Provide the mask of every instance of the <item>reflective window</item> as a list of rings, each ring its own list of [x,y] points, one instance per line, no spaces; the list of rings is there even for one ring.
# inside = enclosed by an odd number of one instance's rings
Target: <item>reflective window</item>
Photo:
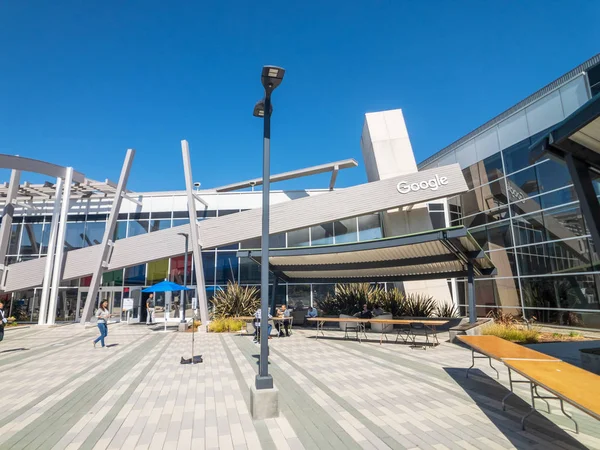
[[[216,284],[221,284],[225,285],[228,281],[237,282],[238,278],[238,259],[235,252],[217,252],[216,267]]]
[[[322,245],[333,244],[334,239],[333,236],[334,231],[333,228],[333,223],[328,223],[311,227],[311,245]]]
[[[171,219],[152,219],[150,222],[150,232],[154,232],[160,230],[167,229],[171,227]]]
[[[521,275],[537,275],[550,273],[550,269],[548,255],[548,250],[545,244],[544,244],[525,247],[520,247],[516,249],[519,266]]]
[[[474,188],[481,185],[481,182],[479,172],[479,163],[476,163],[462,170],[466,182],[470,190]]]
[[[383,235],[380,223],[380,217],[377,213],[372,215],[362,216],[358,217],[359,239],[361,241],[363,241],[381,238]]]
[[[8,254],[17,254],[19,249],[19,243],[22,226],[22,224],[13,224],[11,227],[10,242],[9,240]]]
[[[310,285],[293,285],[289,284],[288,287],[288,303],[290,307],[297,310],[301,310],[311,305],[311,290]]]
[[[540,192],[546,192],[562,188],[573,183],[568,170],[564,164],[550,159],[536,166],[540,188]]]
[[[128,237],[131,237],[148,233],[149,225],[149,220],[130,220],[128,223]]]
[[[77,222],[75,223],[67,223],[65,239],[65,250],[69,251],[82,248],[83,246],[85,234],[85,222]]]
[[[439,229],[446,228],[445,217],[445,215],[443,211],[430,211],[429,214],[433,229]]]
[[[171,258],[170,269],[170,281],[174,282],[178,284],[183,285],[187,282],[189,286],[191,283],[192,265],[193,255],[189,253],[187,263],[187,278],[188,279],[184,280],[185,270],[186,269],[185,262],[185,258],[186,257],[182,256]]]
[[[173,219],[172,226],[175,227],[184,225],[189,224],[189,219]]]
[[[502,222],[495,223],[487,226],[488,233],[489,245],[490,250],[501,248],[512,247],[513,244],[512,239],[512,233],[510,225],[510,221],[504,221]]]
[[[114,271],[106,272],[102,275],[102,286],[123,286],[123,270],[119,269]]]
[[[125,269],[125,273],[124,276],[125,280],[125,285],[132,286],[141,286],[145,285],[146,273],[146,265],[144,264],[131,267]]]
[[[203,219],[212,218],[216,217],[217,214],[216,210],[211,210],[205,209],[207,210],[197,210],[197,217],[202,220]]]
[[[516,277],[517,275],[516,260],[514,250],[498,250],[488,252],[487,255],[491,260],[497,269],[497,277]]]
[[[487,249],[486,248],[488,241],[487,230],[485,226],[479,228],[469,229],[469,231],[473,237],[477,242],[483,249]]]
[[[588,239],[572,239],[548,244],[549,252],[549,256],[551,261],[552,271],[555,273],[578,272],[584,272],[593,270],[593,263],[588,243]]]
[[[115,228],[114,239],[115,241],[121,239],[125,239],[127,236],[127,222],[125,221],[118,221]]]
[[[254,261],[249,258],[240,258],[240,284],[259,284],[261,280],[260,269],[260,265]]]
[[[163,260],[153,261],[148,263],[147,272],[147,285],[152,285],[162,281],[168,278],[168,274],[169,260],[164,258]],[[177,284],[182,284],[183,280],[182,282]]]
[[[218,212],[218,216],[220,217],[228,215],[239,212],[239,209],[233,209],[229,210],[219,210]]]
[[[512,175],[507,178],[508,188],[508,197],[511,202],[516,202],[524,199],[528,197],[537,195],[539,192],[536,171],[536,167],[532,167]]]
[[[101,244],[103,239],[106,226],[106,222],[87,222],[85,229],[84,243],[84,247]]]
[[[472,190],[467,192],[461,196],[461,201],[462,213],[464,217],[469,216],[475,214],[489,208],[483,208],[483,200],[481,192],[481,188],[476,188]]]
[[[487,158],[482,161],[483,166],[480,172],[481,180],[482,184],[501,178],[504,174],[503,170],[501,153],[499,152]]]
[[[578,205],[572,205],[544,211],[544,221],[546,229],[547,240],[556,240],[581,236],[586,234],[582,213]]]
[[[288,247],[301,247],[310,245],[309,232],[308,228],[303,229],[291,231],[287,233],[287,241]]]
[[[503,206],[507,204],[507,200],[505,180],[501,179],[493,182],[487,185],[482,186],[481,190],[483,198],[483,206],[484,210],[488,210],[496,208]]]
[[[502,151],[504,158],[507,173],[509,174],[529,166],[535,161],[530,161],[530,154],[529,149],[530,143],[530,139],[528,138]]]
[[[527,245],[542,242],[546,240],[545,236],[544,219],[543,215],[539,213],[523,216],[513,218],[513,225],[516,243],[516,245]]]
[[[43,224],[40,223],[34,224],[27,223],[23,225],[23,230],[21,242],[20,247],[20,253],[23,255],[36,255],[40,253],[42,245],[43,231]]]
[[[215,251],[202,251],[202,262],[204,274],[205,282],[206,286],[207,285],[215,284]]]
[[[318,307],[319,302],[323,301],[328,295],[333,296],[335,293],[335,284],[312,284],[312,294],[313,306]]]

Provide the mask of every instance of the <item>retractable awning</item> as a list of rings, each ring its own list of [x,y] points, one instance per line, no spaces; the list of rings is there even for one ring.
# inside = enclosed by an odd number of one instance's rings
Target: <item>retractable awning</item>
[[[336,283],[402,281],[468,277],[468,265],[473,266],[474,276],[494,275],[496,270],[491,261],[485,254],[476,241],[464,227],[455,227],[396,237],[353,243],[294,248],[274,249],[269,250],[269,269],[281,280],[297,283]],[[237,256],[249,258],[262,265],[261,249],[239,250]]]

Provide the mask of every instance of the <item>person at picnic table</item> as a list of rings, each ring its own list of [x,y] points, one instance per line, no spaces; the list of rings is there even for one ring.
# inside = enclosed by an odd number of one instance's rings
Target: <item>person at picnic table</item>
[[[318,315],[317,309],[311,306],[308,309],[307,313],[306,318],[316,318]]]
[[[290,321],[289,319],[291,315],[289,309],[287,309],[286,305],[282,305],[278,312],[278,317],[284,318],[283,324],[285,331],[285,336],[290,337],[289,330]],[[279,337],[284,337],[283,333],[281,329],[281,321],[276,322],[276,327],[278,331]]]
[[[359,312],[355,314],[355,318],[356,317],[364,319],[369,319],[373,317],[373,315],[371,311],[368,308],[367,304],[366,303],[363,305],[363,309]]]
[[[377,316],[383,315],[385,313],[383,309],[381,308],[379,304],[377,304],[374,307],[373,311],[372,309],[372,315],[376,317]]]
[[[260,306],[256,312],[255,311],[254,318],[254,325],[255,329],[254,340],[255,343],[259,341],[260,337],[260,330],[261,318],[262,312]],[[267,335],[270,340],[271,338],[270,333],[271,335],[272,326],[269,322],[268,324],[268,328]],[[268,313],[268,319],[272,319],[272,315]]]

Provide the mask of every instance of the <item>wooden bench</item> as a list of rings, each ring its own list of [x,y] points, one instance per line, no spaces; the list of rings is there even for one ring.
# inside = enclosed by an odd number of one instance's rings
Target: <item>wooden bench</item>
[[[535,410],[535,400],[540,399],[545,402],[550,414],[550,406],[546,399],[554,399],[560,401],[561,412],[575,424],[575,433],[579,432],[578,424],[564,409],[564,401],[600,420],[600,376],[587,371],[540,352],[519,345],[494,336],[459,336],[458,339],[471,347],[472,353],[472,365],[467,372],[473,367],[476,359],[475,352],[481,353],[483,358],[488,358],[491,366],[491,358],[502,362],[508,369],[510,392],[502,400],[503,410],[506,410],[505,403],[506,399],[514,394],[513,383],[525,383],[529,385],[531,397],[531,410],[524,415],[521,420],[522,429],[525,429],[525,421]],[[513,380],[512,371],[520,375],[526,380]],[[545,389],[551,396],[539,394],[538,387]]]

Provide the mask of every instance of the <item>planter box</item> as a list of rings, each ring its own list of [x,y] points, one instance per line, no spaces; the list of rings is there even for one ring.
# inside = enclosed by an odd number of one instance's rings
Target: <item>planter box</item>
[[[582,368],[596,374],[600,375],[600,348],[592,348],[590,349],[580,349],[580,355]]]

